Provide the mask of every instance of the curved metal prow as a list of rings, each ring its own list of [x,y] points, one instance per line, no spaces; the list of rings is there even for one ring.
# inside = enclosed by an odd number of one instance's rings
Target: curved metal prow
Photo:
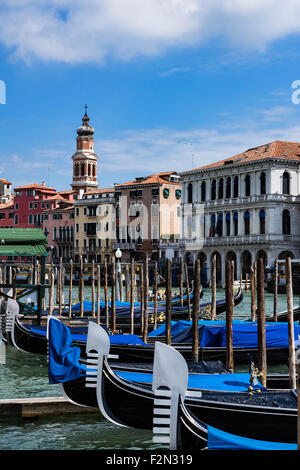
[[[152,388],[154,395],[153,438],[153,442],[169,444],[170,450],[176,450],[177,444],[177,424],[179,400],[180,396],[184,399],[188,384],[188,368],[185,360],[181,354],[172,347],[160,342],[156,342],[155,347]]]
[[[106,410],[102,395],[102,387],[103,365],[104,360],[109,356],[110,342],[108,334],[101,326],[94,322],[90,321],[88,327],[88,334],[86,347],[87,359],[86,381],[85,386],[89,388],[96,388],[96,393],[98,405],[101,413],[106,419],[115,424],[120,425],[118,422],[113,420]]]

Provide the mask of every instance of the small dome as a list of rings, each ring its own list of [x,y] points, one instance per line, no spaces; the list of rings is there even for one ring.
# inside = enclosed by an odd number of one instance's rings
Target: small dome
[[[85,112],[85,114],[83,118],[82,119],[82,124],[77,130],[77,134],[80,136],[89,136],[94,134],[94,130],[89,124],[89,118],[87,114],[87,112]]]

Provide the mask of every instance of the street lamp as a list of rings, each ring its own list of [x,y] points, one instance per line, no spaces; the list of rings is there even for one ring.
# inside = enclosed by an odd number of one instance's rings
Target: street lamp
[[[117,300],[119,301],[121,297],[122,282],[121,275],[121,267],[120,260],[122,256],[122,252],[119,247],[115,252],[115,256],[117,259],[117,264],[116,268],[117,274],[117,285],[118,287],[116,291],[117,295]]]

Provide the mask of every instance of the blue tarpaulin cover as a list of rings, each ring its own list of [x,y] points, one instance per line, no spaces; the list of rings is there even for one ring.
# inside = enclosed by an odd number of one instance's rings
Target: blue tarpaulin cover
[[[49,325],[48,336],[49,358],[48,369],[49,383],[52,384],[70,381],[76,379],[85,374],[85,366],[79,364],[80,352],[80,348],[73,345],[71,334],[69,328],[60,321],[53,318],[49,320]]]
[[[226,347],[226,323],[223,321],[209,321],[199,321],[199,343],[200,347]],[[257,323],[237,320],[233,322],[233,347],[257,348]],[[288,328],[288,324],[284,322],[276,323],[266,322],[266,348],[289,348]],[[192,342],[192,322],[180,320],[176,322],[171,322],[171,334],[173,342]],[[163,325],[150,333],[149,336],[160,336],[165,334],[165,325]],[[295,324],[294,329],[295,339],[300,335],[300,326]]]
[[[205,390],[226,391],[243,392],[247,391],[250,384],[250,373],[235,373],[231,374],[189,374],[188,383],[188,387],[194,389]],[[115,371],[116,374],[122,378],[128,381],[144,383],[152,383],[152,372],[147,373],[120,371]],[[255,390],[264,390],[263,386],[259,382],[254,387]]]
[[[207,425],[208,439],[207,446],[209,450],[297,450],[297,444],[291,443],[285,443],[273,442],[257,440],[235,435],[222,431],[211,426]]]

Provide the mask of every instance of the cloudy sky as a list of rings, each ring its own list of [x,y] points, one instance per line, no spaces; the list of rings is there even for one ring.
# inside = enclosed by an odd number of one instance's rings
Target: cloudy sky
[[[131,0],[0,0],[0,177],[8,179],[15,185],[43,182],[59,190],[70,189],[72,174],[71,156],[75,149],[76,128],[80,125],[85,103],[95,132],[95,149],[99,156],[99,185],[105,187],[143,175],[165,170],[183,171],[215,161],[276,139],[300,141],[300,92],[295,100],[300,74],[300,6],[297,0]]]

